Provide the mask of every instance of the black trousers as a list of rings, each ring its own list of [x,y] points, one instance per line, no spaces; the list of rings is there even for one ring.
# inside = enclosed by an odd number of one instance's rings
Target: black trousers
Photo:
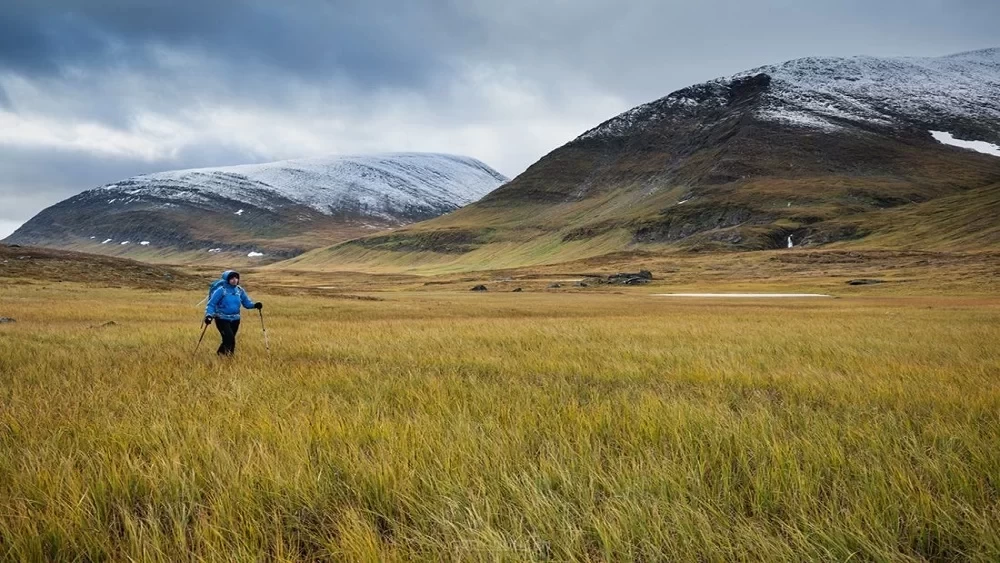
[[[217,354],[230,356],[234,354],[236,345],[236,335],[239,329],[240,324],[240,320],[231,321],[217,318],[215,321],[216,326],[220,333],[223,341],[217,351]]]

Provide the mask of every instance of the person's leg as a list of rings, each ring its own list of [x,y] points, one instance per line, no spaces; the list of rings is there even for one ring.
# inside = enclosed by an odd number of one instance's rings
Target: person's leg
[[[234,354],[236,345],[236,335],[239,329],[240,325],[240,320],[236,320],[230,322],[232,329],[232,335],[230,349],[230,354]]]
[[[226,348],[226,333],[225,329],[223,325],[226,322],[220,319],[215,319],[215,325],[220,334],[221,338],[220,346],[217,349],[217,354],[221,355],[225,352]]]
[[[222,338],[222,343],[216,353],[220,355],[232,355],[235,345],[235,336],[232,325],[232,321],[221,319],[216,319],[216,325]]]

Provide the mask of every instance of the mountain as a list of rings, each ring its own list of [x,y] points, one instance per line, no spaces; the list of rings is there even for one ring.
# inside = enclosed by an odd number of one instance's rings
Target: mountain
[[[982,202],[996,202],[1000,177],[1000,48],[936,58],[805,58],[759,68],[685,88],[612,118],[545,156],[512,181],[458,212],[380,235],[369,236],[305,254],[290,265],[386,265],[404,269],[419,265],[448,270],[522,266],[583,258],[625,250],[752,250],[835,245],[973,248],[1000,246],[1000,239],[965,229],[966,220],[982,221]],[[891,217],[904,217],[914,226],[931,209],[934,229],[914,229],[911,237],[891,226]],[[932,201],[947,202],[946,221]],[[951,236],[955,228],[969,236]]]
[[[402,153],[365,156],[344,156],[283,161],[271,163],[163,172],[134,177],[84,192],[45,209],[12,234],[5,242],[64,248],[153,259],[160,257],[176,257],[178,252],[187,252],[189,257],[247,255],[270,257],[290,257],[305,250],[387,228],[436,217],[479,199],[508,179],[481,162],[467,157],[438,154]]]

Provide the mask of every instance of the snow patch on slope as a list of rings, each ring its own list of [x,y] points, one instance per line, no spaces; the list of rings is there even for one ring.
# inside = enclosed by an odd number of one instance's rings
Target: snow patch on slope
[[[936,141],[944,144],[971,150],[982,153],[1000,157],[1000,145],[998,145],[982,141],[970,141],[958,139],[951,134],[946,132],[936,131],[929,131]]]
[[[758,115],[763,118],[769,120],[782,122],[791,125],[819,129],[827,131],[836,131],[844,128],[816,115],[800,111],[793,111],[785,109],[774,108],[760,112]]]

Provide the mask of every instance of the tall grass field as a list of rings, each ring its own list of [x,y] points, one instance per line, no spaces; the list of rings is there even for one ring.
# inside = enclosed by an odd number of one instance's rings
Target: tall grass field
[[[630,293],[383,292],[375,301],[250,293],[263,302],[271,350],[266,352],[257,312],[245,312],[235,359],[215,358],[219,335],[212,326],[196,354],[203,292],[161,292],[36,283],[3,286],[0,313],[18,322],[0,325],[0,561],[151,561],[1000,561],[1000,298],[849,298],[802,301],[683,301]]]

